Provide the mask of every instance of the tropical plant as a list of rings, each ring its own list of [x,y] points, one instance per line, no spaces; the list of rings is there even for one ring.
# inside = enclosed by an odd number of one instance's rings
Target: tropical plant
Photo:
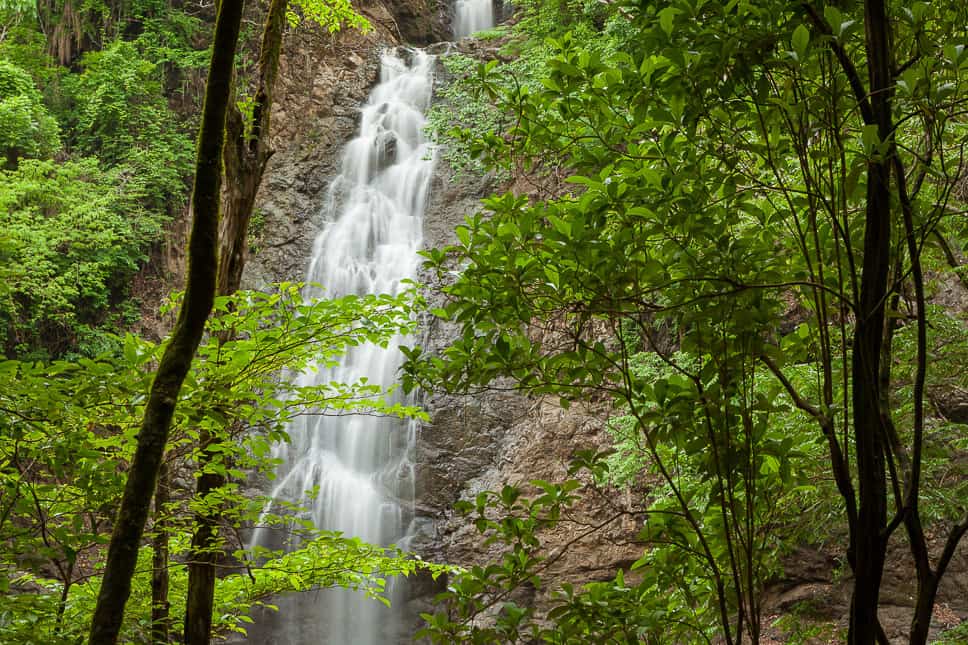
[[[62,356],[68,352],[93,350],[108,339],[94,331],[114,321],[116,329],[124,325],[124,309],[116,306],[124,294],[150,243],[156,240],[162,231],[163,215],[143,208],[137,180],[125,187],[126,174],[118,169],[103,171],[94,159],[64,162],[23,160],[16,171],[2,171],[3,182],[0,188],[0,216],[5,244],[3,250],[6,291],[0,297],[0,334],[6,355],[26,357]]]
[[[123,168],[136,186],[146,207],[161,212],[183,206],[193,153],[192,139],[179,127],[179,119],[169,107],[162,91],[161,74],[157,64],[143,57],[133,42],[115,41],[102,51],[88,53],[80,61],[82,72],[63,79],[63,93],[70,109],[64,115],[68,136],[65,143],[73,153],[97,158],[103,166]]]

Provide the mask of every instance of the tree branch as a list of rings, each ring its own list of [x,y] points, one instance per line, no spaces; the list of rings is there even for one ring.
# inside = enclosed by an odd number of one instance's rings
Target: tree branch
[[[863,119],[866,124],[874,124],[874,113],[868,98],[869,94],[864,87],[859,74],[843,47],[834,36],[832,29],[825,19],[811,3],[805,1],[802,5],[806,11],[810,20],[819,31],[828,37],[828,41],[831,49],[841,66],[846,76],[857,101]]]

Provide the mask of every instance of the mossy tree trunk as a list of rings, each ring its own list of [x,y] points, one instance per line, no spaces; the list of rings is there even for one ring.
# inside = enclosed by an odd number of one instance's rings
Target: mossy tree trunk
[[[150,392],[109,547],[102,583],[91,624],[90,645],[113,645],[118,639],[146,522],[179,393],[203,334],[215,295],[217,270],[217,247],[223,148],[226,111],[231,98],[232,76],[243,8],[243,0],[222,0],[216,21],[214,41],[198,143],[195,176],[191,205],[193,215],[188,254],[188,273],[184,300],[169,343],[160,361]]]
[[[288,0],[272,0],[266,19],[262,36],[259,66],[259,76],[251,123],[247,130],[244,116],[236,106],[230,106],[226,121],[226,142],[224,147],[225,183],[222,217],[219,234],[219,265],[217,292],[221,297],[231,295],[239,289],[247,251],[247,232],[257,193],[271,152],[268,139],[273,91],[278,74],[279,58]],[[201,645],[210,643],[217,563],[222,555],[222,545],[217,535],[218,509],[204,503],[196,516],[189,573],[185,627],[185,644]],[[197,486],[197,497],[202,500],[226,484],[226,479],[220,468],[213,468],[224,453],[216,449],[218,443],[227,439],[227,434],[218,437],[207,430],[200,434],[201,447],[199,467],[201,471]],[[225,336],[219,342],[227,342],[231,337]]]

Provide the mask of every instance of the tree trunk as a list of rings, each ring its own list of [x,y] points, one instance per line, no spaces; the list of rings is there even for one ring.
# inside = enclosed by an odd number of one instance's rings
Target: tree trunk
[[[880,155],[874,154],[868,164],[866,222],[860,297],[852,353],[852,398],[859,499],[859,505],[853,555],[855,580],[852,600],[848,641],[852,645],[874,645],[878,630],[877,608],[886,552],[887,492],[884,432],[879,409],[880,392],[879,375],[885,324],[885,307],[891,250],[890,245],[891,223],[890,150],[885,149]],[[891,73],[891,41],[884,0],[866,0],[865,5],[866,46],[869,76],[869,93],[873,122],[877,125],[880,141],[889,142],[893,136],[890,97]]]
[[[278,74],[279,60],[287,6],[287,0],[272,0],[266,17],[260,47],[259,82],[254,101],[250,134],[246,137],[243,116],[233,105],[227,118],[227,140],[224,152],[226,188],[223,198],[223,215],[220,231],[220,242],[218,289],[219,295],[229,295],[238,290],[246,258],[246,234],[266,165],[272,153],[269,147],[270,117],[274,88]]]
[[[273,90],[278,71],[279,55],[285,21],[287,0],[272,0],[265,22],[261,45],[259,86],[256,94],[251,132],[246,138],[244,118],[238,108],[231,107],[226,119],[226,141],[223,152],[226,182],[223,197],[223,213],[219,235],[219,264],[217,292],[221,297],[231,295],[239,289],[247,251],[247,231],[257,193],[271,152],[268,146],[269,123]],[[185,643],[192,645],[206,645],[210,642],[217,560],[220,556],[220,546],[217,539],[218,511],[203,505],[204,511],[195,516],[196,530],[193,536],[186,606]],[[213,472],[203,472],[198,481],[197,497],[202,499],[226,484],[224,476]],[[203,470],[222,453],[209,450],[220,438],[203,431],[200,437],[201,447],[199,468]],[[227,336],[218,340],[223,343],[231,339]]]
[[[909,644],[914,645],[922,645],[927,644],[939,580],[935,575],[931,574],[926,576],[919,576],[915,608],[909,636]]]
[[[179,392],[201,339],[214,300],[217,268],[217,243],[224,134],[226,107],[230,101],[231,80],[244,0],[222,0],[219,7],[198,145],[192,203],[193,223],[189,242],[188,271],[184,301],[169,343],[161,359],[153,382],[109,547],[103,579],[91,625],[90,645],[112,645],[117,642],[145,525]]]
[[[155,515],[153,528],[155,534],[152,541],[153,554],[152,573],[152,604],[151,621],[152,643],[156,645],[169,643],[171,622],[170,616],[168,560],[169,556],[169,538],[166,506],[169,500],[168,466],[163,465],[160,473],[154,501]]]
[[[191,645],[208,644],[211,638],[212,617],[214,605],[214,591],[216,575],[216,565],[221,556],[219,543],[217,539],[217,510],[206,508],[203,504],[204,511],[199,512],[195,518],[196,527],[192,540],[191,558],[188,565],[189,580],[186,601],[185,632],[184,642]],[[202,499],[225,484],[225,476],[213,472],[203,472],[197,482],[197,498]],[[200,437],[201,447],[199,468],[204,468],[220,457],[210,450],[217,439],[204,431]]]

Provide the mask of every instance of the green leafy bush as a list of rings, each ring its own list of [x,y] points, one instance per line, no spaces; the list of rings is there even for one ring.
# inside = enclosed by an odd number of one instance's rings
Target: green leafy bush
[[[45,157],[53,153],[59,146],[59,136],[57,123],[47,110],[31,76],[24,70],[7,61],[0,59],[0,151],[5,155],[7,168],[15,167],[20,157]]]
[[[69,125],[70,138],[68,143],[74,153],[86,156],[97,156],[104,166],[132,165],[133,174],[143,177],[154,198],[184,192],[184,178],[190,170],[193,150],[191,139],[177,127],[178,119],[169,108],[165,99],[157,64],[144,58],[132,42],[115,41],[103,51],[86,54],[81,61],[83,72],[65,79],[65,91],[70,100],[70,112],[63,116]]]
[[[48,55],[45,36],[28,22],[19,18],[12,20],[7,28],[3,38],[0,38],[0,59],[16,66],[29,73],[34,80],[38,87],[43,87],[54,80],[60,70],[55,65],[53,59]],[[0,21],[3,21],[3,14],[0,10]]]
[[[126,292],[129,279],[138,268],[148,244],[160,236],[163,214],[142,208],[138,181],[131,182],[123,169],[102,170],[93,158],[59,164],[52,161],[24,160],[16,171],[3,171],[0,187],[0,247],[6,289],[0,301],[0,335],[7,356],[24,353],[58,355],[75,348],[80,330],[108,322],[112,308]]]
[[[505,165],[488,164],[481,159],[483,151],[479,141],[496,142],[497,134],[511,125],[512,119],[510,113],[495,109],[492,104],[493,94],[487,91],[483,84],[485,78],[502,77],[505,89],[515,86],[537,88],[540,84],[538,80],[544,72],[545,55],[539,50],[533,56],[523,57],[502,65],[495,61],[485,63],[461,54],[446,55],[441,60],[450,78],[436,90],[437,98],[428,113],[427,129],[434,140],[442,146],[442,157],[449,165],[455,177],[465,174],[480,175],[492,169],[503,179],[510,177],[510,168]]]
[[[0,294],[0,341],[7,356],[58,356],[77,350],[91,355],[114,345],[102,331],[123,328],[135,313],[125,301],[131,276],[137,271],[151,244],[159,239],[164,221],[184,206],[193,156],[192,139],[164,98],[162,67],[144,56],[142,49],[157,57],[187,52],[192,28],[188,24],[179,37],[162,35],[154,22],[143,43],[115,41],[101,51],[84,55],[77,73],[56,70],[39,54],[30,72],[0,58],[0,148],[7,156],[7,169],[0,192],[0,216],[4,225],[0,240],[5,285]],[[0,54],[34,55],[42,46],[19,32],[14,42],[4,42]],[[59,156],[73,155],[67,162],[33,161],[31,157],[48,157],[60,147],[59,127],[52,114],[59,116],[66,148]],[[47,82],[48,108],[34,81]]]

